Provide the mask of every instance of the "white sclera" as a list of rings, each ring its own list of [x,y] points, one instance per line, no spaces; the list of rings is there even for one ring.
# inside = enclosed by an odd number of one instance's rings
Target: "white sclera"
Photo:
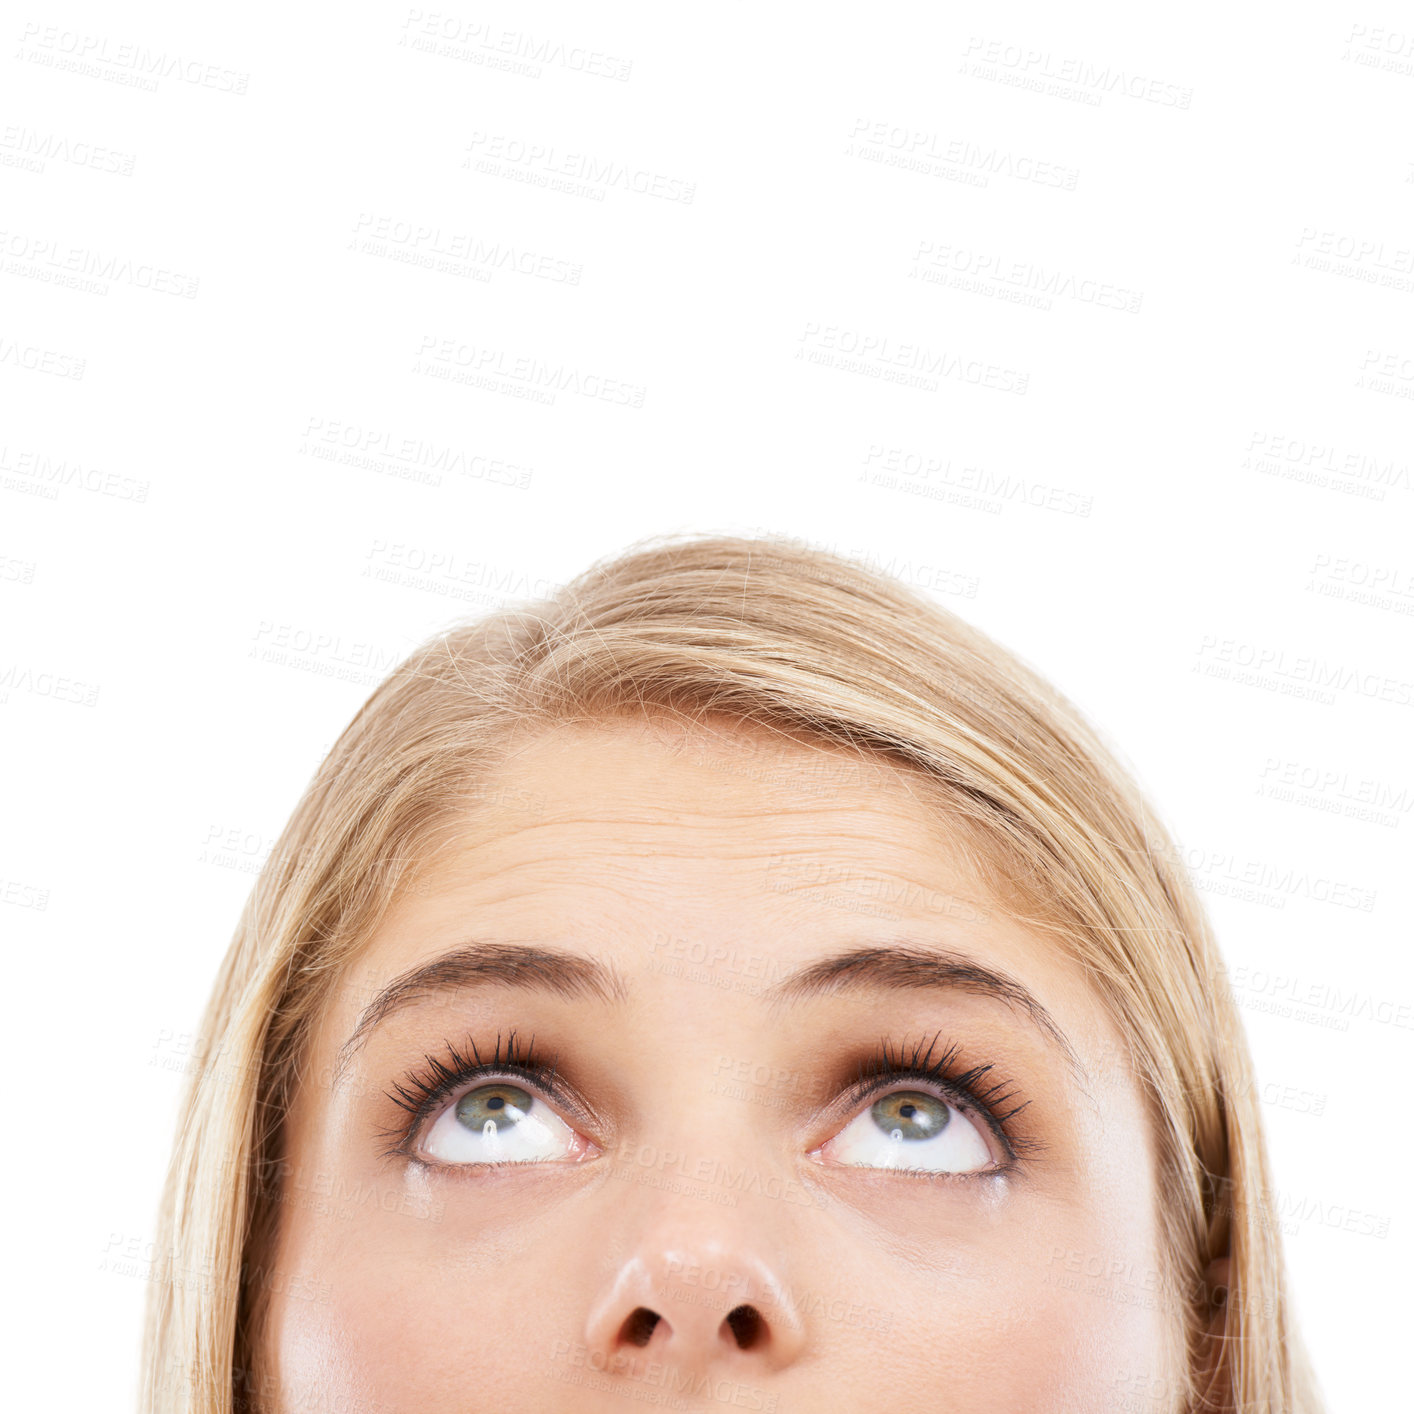
[[[935,1135],[926,1139],[904,1139],[901,1129],[883,1130],[875,1119],[872,1103],[821,1150],[835,1161],[848,1165],[892,1169],[910,1169],[937,1172],[970,1172],[991,1167],[993,1157],[977,1126],[956,1108],[949,1106],[948,1123]]]
[[[569,1157],[575,1142],[574,1132],[538,1098],[532,1098],[528,1111],[509,1104],[503,1112],[516,1121],[499,1129],[489,1120],[480,1128],[471,1128],[458,1119],[456,1112],[463,1096],[447,1107],[431,1126],[423,1147],[430,1157],[446,1163],[495,1163],[543,1161]]]

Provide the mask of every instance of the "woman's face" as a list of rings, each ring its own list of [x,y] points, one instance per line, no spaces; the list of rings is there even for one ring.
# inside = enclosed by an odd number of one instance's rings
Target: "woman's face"
[[[1054,945],[1004,919],[967,868],[958,838],[892,767],[730,726],[712,731],[614,723],[535,736],[488,785],[485,804],[383,921],[321,1017],[289,1122],[272,1303],[262,1351],[281,1414],[509,1414],[642,1408],[1051,1414],[1174,1407],[1177,1320],[1159,1291],[1153,1155],[1140,1093],[1094,990]]]

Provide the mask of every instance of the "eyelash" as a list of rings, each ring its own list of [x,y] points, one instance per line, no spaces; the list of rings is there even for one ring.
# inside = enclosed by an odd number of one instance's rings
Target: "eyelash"
[[[960,1046],[953,1042],[933,1058],[940,1034],[917,1042],[910,1048],[896,1047],[885,1037],[874,1053],[859,1062],[846,1083],[850,1088],[848,1100],[839,1102],[851,1115],[867,1101],[907,1080],[935,1086],[957,1108],[978,1115],[1003,1150],[1006,1162],[987,1175],[1011,1171],[1044,1147],[1037,1141],[1012,1131],[1012,1122],[1031,1102],[1011,1103],[1019,1097],[1011,1082],[996,1076],[991,1062],[964,1068],[960,1063]],[[593,1119],[593,1110],[569,1091],[558,1076],[555,1057],[546,1060],[535,1050],[533,1037],[524,1043],[513,1029],[503,1038],[498,1031],[494,1052],[484,1059],[473,1038],[467,1041],[471,1054],[445,1039],[442,1056],[424,1055],[424,1068],[409,1072],[385,1094],[407,1117],[379,1136],[391,1142],[384,1157],[414,1158],[410,1146],[444,1101],[469,1080],[515,1077],[572,1111]],[[923,1177],[953,1179],[961,1176],[942,1173]]]
[[[575,1112],[590,1113],[587,1106],[570,1096],[558,1078],[554,1056],[547,1061],[534,1049],[534,1037],[523,1043],[514,1029],[503,1038],[498,1031],[494,1053],[483,1059],[474,1039],[468,1039],[471,1055],[445,1039],[442,1056],[424,1055],[424,1069],[410,1072],[384,1094],[409,1117],[379,1135],[390,1142],[384,1156],[416,1157],[409,1152],[414,1139],[447,1098],[468,1080],[513,1077],[529,1083],[543,1093]]]
[[[1030,1103],[1029,1099],[1013,1105],[1020,1095],[1011,1082],[996,1074],[992,1062],[964,1068],[960,1060],[960,1044],[950,1043],[933,1059],[941,1031],[930,1039],[918,1041],[910,1048],[895,1045],[883,1038],[874,1054],[858,1063],[852,1076],[848,1107],[850,1113],[902,1081],[915,1081],[933,1085],[958,1109],[978,1115],[1004,1152],[1005,1162],[996,1169],[985,1171],[988,1176],[1013,1170],[1042,1150],[1041,1142],[1014,1131],[1013,1121]],[[922,1174],[924,1178],[952,1180],[976,1175]]]

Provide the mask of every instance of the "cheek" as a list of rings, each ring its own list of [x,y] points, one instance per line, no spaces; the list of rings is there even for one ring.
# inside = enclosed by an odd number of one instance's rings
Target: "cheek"
[[[446,1263],[439,1269],[369,1244],[346,1243],[325,1268],[331,1292],[324,1301],[286,1300],[273,1324],[279,1400],[272,1414],[299,1414],[311,1410],[356,1414],[458,1414],[472,1407],[504,1413],[573,1407],[579,1370],[560,1332],[574,1330],[578,1304],[554,1278],[554,1262],[519,1280]],[[858,1410],[883,1400],[894,1414],[931,1414],[943,1407],[955,1414],[1092,1414],[1098,1410],[1141,1409],[1150,1414],[1168,1411],[1161,1329],[1155,1312],[1110,1284],[1080,1278],[1080,1290],[1043,1261],[1015,1271],[1007,1284],[941,1280],[914,1289],[908,1309],[899,1308],[897,1282],[864,1282],[849,1293],[865,1311],[890,1313],[882,1330],[835,1323],[814,1314],[818,1356],[833,1371],[827,1387]]]
[[[975,1407],[979,1412],[985,1408],[1065,1414],[1087,1414],[1095,1410],[1144,1409],[1150,1414],[1164,1414],[1168,1403],[1131,1403],[1135,1390],[1162,1391],[1168,1371],[1167,1345],[1158,1295],[1124,1283],[1108,1286],[1098,1282],[1089,1290],[1073,1290],[1050,1269],[1035,1266],[1020,1274],[1016,1286],[994,1303],[988,1336],[991,1406],[979,1397]]]
[[[291,1230],[282,1267],[289,1293],[313,1289],[313,1272],[321,1278],[316,1300],[283,1295],[272,1303],[268,1340],[277,1402],[271,1414],[335,1411],[340,1414],[461,1414],[471,1407],[513,1411],[561,1407],[569,1386],[555,1383],[557,1336],[573,1326],[572,1300],[555,1280],[552,1250],[526,1251],[519,1235],[454,1225],[451,1211],[435,1219],[360,1207],[351,1212],[307,1216]]]
[[[1112,1414],[1116,1411],[1169,1414],[1180,1405],[1171,1335],[1178,1317],[1164,1298],[1141,1191],[1102,1188],[1077,1201],[1020,1187],[1005,1202],[972,1202],[950,1193],[893,1199],[892,1211],[856,1193],[854,1207],[867,1218],[867,1229],[844,1223],[827,1244],[828,1267],[845,1287],[868,1295],[887,1317],[872,1336],[841,1329],[823,1331],[827,1360],[849,1369],[852,1407],[978,1414]]]
[[[811,1348],[779,1383],[781,1409],[889,1409],[894,1414],[1092,1414],[1098,1410],[1166,1414],[1178,1407],[1167,1335],[1173,1320],[1160,1299],[1148,1186],[1142,1168],[1118,1166],[1061,1190],[1018,1189],[1009,1203],[991,1206],[860,1177],[853,1202],[834,1204],[828,1213],[792,1209],[788,1236],[789,1284],[800,1295]],[[620,1193],[569,1195],[549,1186],[534,1203],[517,1197],[516,1185],[474,1190],[352,1178],[318,1185],[301,1169],[292,1182],[267,1342],[277,1414],[458,1414],[473,1408],[516,1414],[592,1407],[594,1397],[576,1358],[591,1309],[635,1221]]]
[[[948,1409],[954,1414],[1079,1414],[1125,1409],[1164,1414],[1177,1405],[1165,1347],[1165,1316],[1148,1252],[1118,1223],[1097,1242],[1093,1227],[1050,1210],[1011,1224],[950,1231],[943,1242],[871,1242],[817,1253],[807,1232],[796,1255],[813,1269],[803,1300],[825,1386],[813,1388],[808,1403],[830,1391],[858,1409],[886,1406],[897,1414]],[[279,1400],[271,1414],[336,1411],[340,1414],[459,1414],[470,1408],[521,1411],[573,1408],[580,1369],[572,1355],[592,1293],[571,1254],[584,1247],[584,1233],[470,1221],[450,1205],[441,1222],[367,1209],[330,1218],[308,1214],[292,1228],[286,1294],[272,1303],[271,1341]]]
[[[503,1388],[504,1362],[486,1354],[507,1349],[504,1332],[462,1307],[453,1314],[423,1291],[410,1293],[392,1287],[385,1267],[374,1284],[353,1283],[343,1275],[329,1304],[288,1311],[277,1333],[279,1414],[301,1414],[308,1410],[347,1411],[351,1414],[401,1414],[419,1409],[435,1414],[468,1408],[473,1395],[494,1399],[498,1408],[514,1408]]]
[[[1123,1282],[1076,1282],[1049,1261],[1050,1249],[1038,1243],[1007,1261],[994,1251],[972,1279],[944,1273],[931,1282],[910,1282],[907,1305],[898,1301],[899,1282],[889,1283],[893,1316],[886,1333],[874,1339],[874,1394],[895,1390],[890,1409],[948,1410],[955,1414],[1093,1414],[1097,1411],[1143,1410],[1145,1414],[1166,1414],[1174,1405],[1165,1320],[1158,1293]],[[855,1394],[867,1395],[870,1385],[861,1383]]]

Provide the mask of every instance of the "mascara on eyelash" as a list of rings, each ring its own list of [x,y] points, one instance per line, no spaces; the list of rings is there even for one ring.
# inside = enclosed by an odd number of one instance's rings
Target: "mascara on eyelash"
[[[473,1037],[468,1039],[470,1056],[453,1043],[444,1039],[443,1057],[424,1054],[425,1069],[409,1072],[384,1094],[410,1118],[382,1133],[381,1137],[394,1141],[386,1153],[407,1155],[407,1149],[437,1105],[459,1085],[479,1074],[497,1072],[522,1078],[554,1094],[557,1072],[554,1056],[548,1061],[541,1060],[534,1047],[534,1036],[526,1043],[519,1042],[517,1030],[511,1029],[503,1039],[498,1030],[495,1051],[484,1059]]]
[[[961,1049],[958,1042],[949,1043],[934,1061],[933,1054],[942,1033],[938,1031],[926,1043],[921,1039],[909,1050],[894,1046],[885,1036],[874,1053],[858,1063],[852,1078],[858,1102],[879,1092],[893,1081],[918,1080],[935,1084],[981,1116],[1003,1148],[1011,1165],[1042,1149],[1040,1142],[1012,1133],[1007,1125],[1031,1103],[1027,1100],[1005,1109],[1019,1094],[1006,1079],[998,1078],[984,1089],[978,1085],[996,1069],[990,1062],[962,1069],[956,1068]]]
[[[1029,1099],[1006,1110],[1018,1093],[1002,1078],[983,1089],[978,1084],[995,1070],[990,1062],[958,1070],[959,1043],[952,1042],[934,1059],[933,1054],[942,1032],[936,1032],[930,1040],[916,1042],[911,1049],[896,1046],[885,1036],[874,1053],[858,1062],[852,1076],[853,1103],[857,1106],[894,1083],[912,1080],[935,1085],[949,1094],[952,1103],[976,1112],[1003,1148],[1010,1168],[1044,1147],[1040,1142],[1011,1133],[1007,1126],[1030,1103]],[[393,1142],[385,1154],[412,1157],[408,1149],[434,1111],[458,1086],[476,1077],[511,1076],[525,1080],[553,1096],[557,1089],[556,1057],[542,1061],[534,1047],[534,1037],[522,1044],[514,1028],[503,1039],[498,1031],[494,1053],[484,1059],[473,1037],[467,1040],[471,1056],[444,1039],[444,1058],[424,1054],[425,1069],[409,1072],[385,1094],[410,1117],[380,1136]]]

